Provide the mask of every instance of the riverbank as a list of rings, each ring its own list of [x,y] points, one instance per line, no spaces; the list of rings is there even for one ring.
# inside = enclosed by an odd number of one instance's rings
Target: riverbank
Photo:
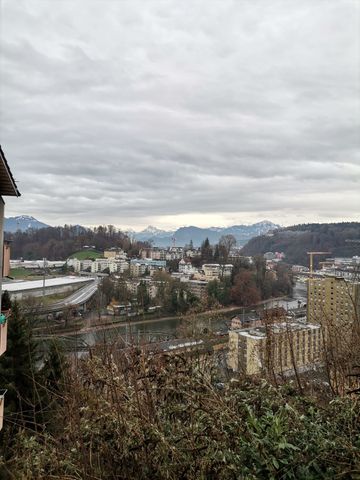
[[[111,321],[109,321],[109,316],[104,316],[99,319],[97,315],[92,321],[98,322],[78,328],[72,328],[60,329],[55,332],[47,332],[36,336],[39,338],[69,337],[96,333],[103,331],[124,327],[129,328],[150,325],[154,323],[171,322],[171,321],[184,322],[191,320],[195,317],[204,320],[213,317],[227,316],[229,313],[234,314],[246,312],[268,305],[272,306],[278,302],[286,302],[287,297],[283,296],[262,301],[250,307],[241,307],[233,305],[219,309],[184,315],[178,315],[158,317],[132,319],[128,317],[111,317]]]
[[[38,338],[49,338],[66,336],[66,337],[98,332],[105,330],[121,327],[127,327],[143,325],[148,325],[153,323],[164,322],[175,320],[190,320],[195,317],[204,317],[225,315],[227,313],[240,313],[244,308],[236,306],[232,306],[221,309],[212,310],[190,315],[178,315],[144,319],[134,320],[128,317],[118,317],[119,321],[108,321],[109,317],[105,316],[100,318],[104,320],[100,323],[89,326],[76,329],[66,329],[53,333],[41,335],[37,335]]]

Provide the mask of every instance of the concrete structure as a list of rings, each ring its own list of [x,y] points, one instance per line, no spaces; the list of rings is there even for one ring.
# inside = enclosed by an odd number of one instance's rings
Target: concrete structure
[[[1,306],[3,262],[3,255],[4,243],[3,236],[4,218],[5,204],[2,197],[7,196],[13,196],[18,197],[20,195],[4,154],[0,146],[0,317],[0,355],[6,351],[7,341],[7,328],[8,316],[7,312],[2,312]],[[4,401],[6,390],[0,390],[0,431],[3,425],[4,407]]]
[[[126,260],[119,258],[112,258],[108,259],[97,259],[91,263],[91,273],[97,273],[102,272],[106,269],[109,269],[110,274],[120,273],[124,273],[125,271],[129,269],[129,264]]]
[[[149,258],[153,260],[175,260],[182,259],[184,255],[184,249],[181,247],[169,247],[167,248],[153,247],[151,248],[143,249],[140,253],[141,258],[146,259],[144,258]]]
[[[140,259],[131,259],[130,262],[130,274],[133,276],[140,276],[148,273],[148,274],[152,275],[155,271],[162,270],[166,270],[166,260]]]
[[[44,260],[43,259],[39,260],[33,260],[29,261],[25,260],[10,260],[10,269],[14,268],[35,269],[39,269],[43,270],[44,266]],[[65,265],[66,261],[51,261],[46,259],[46,263],[45,265],[47,269],[51,269],[60,268]],[[68,266],[73,266],[73,259],[68,260]]]
[[[90,268],[90,272],[91,271],[93,260],[90,259],[80,260],[76,258],[74,258],[72,264],[73,267],[75,272],[79,273],[80,271],[84,271]]]
[[[45,280],[45,294],[49,295],[53,294],[73,291],[75,288],[79,288],[91,282],[95,282],[93,278],[77,277],[66,276],[68,277],[51,278]],[[3,289],[8,291],[12,299],[16,299],[18,300],[28,296],[33,296],[38,297],[43,295],[44,287],[43,280],[36,280],[34,281],[24,281],[10,282],[3,284]]]
[[[355,317],[360,315],[360,282],[351,282],[339,277],[327,277],[325,278],[308,278],[308,285],[307,317],[309,322],[320,324],[324,326],[329,325],[343,327],[346,325],[351,325],[354,321]]]
[[[127,255],[122,249],[118,248],[110,248],[112,249],[105,250],[103,254],[104,258],[109,259],[121,259],[126,260],[127,256]]]
[[[197,273],[199,271],[194,267],[193,267],[190,261],[187,261],[183,259],[182,258],[179,262],[178,271],[183,274],[190,275]]]
[[[295,366],[298,371],[307,370],[319,362],[321,355],[321,331],[319,325],[297,323],[299,322],[286,321],[265,326],[240,330],[229,331],[229,345],[228,366],[235,372],[240,372],[246,375],[262,374],[262,372],[280,374],[289,374],[294,373]]]
[[[202,265],[202,267],[203,272],[204,270],[205,279],[208,281],[214,280],[223,277],[230,277],[232,272],[233,266],[232,264],[227,264],[223,265],[217,264],[206,264]]]

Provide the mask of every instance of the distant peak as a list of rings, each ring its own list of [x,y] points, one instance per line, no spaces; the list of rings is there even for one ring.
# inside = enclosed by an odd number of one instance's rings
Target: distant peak
[[[144,229],[143,232],[151,233],[154,232],[160,232],[161,230],[156,227],[150,225]]]
[[[21,220],[37,220],[33,217],[28,215],[21,215],[19,216],[13,217],[14,219]]]

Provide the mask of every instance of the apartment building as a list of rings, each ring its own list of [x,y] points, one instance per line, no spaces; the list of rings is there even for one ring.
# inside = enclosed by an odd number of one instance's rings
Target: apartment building
[[[125,260],[127,258],[127,254],[121,249],[117,248],[110,248],[112,249],[105,250],[103,254],[104,258],[107,259],[121,259]]]
[[[129,264],[127,260],[121,259],[116,259],[112,258],[108,259],[104,258],[105,259],[98,259],[94,260],[91,264],[91,273],[98,273],[102,272],[108,268],[110,274],[120,273],[124,273],[125,271],[129,269]]]
[[[290,321],[286,321],[265,326],[229,331],[229,344],[228,365],[231,370],[248,375],[260,374],[264,372],[290,374],[294,372],[294,368],[303,371],[318,363],[321,357],[321,330],[319,325],[301,323]]]
[[[162,270],[166,270],[166,260],[138,259],[131,259],[130,262],[130,274],[133,276],[140,276],[149,273],[151,276],[155,271]]]
[[[80,260],[75,258],[74,260],[73,258],[72,265],[73,267],[75,272],[85,271],[89,269],[90,267],[90,272],[93,262],[94,261],[90,259]]]
[[[4,242],[3,235],[4,219],[5,205],[3,197],[8,196],[13,196],[17,197],[20,196],[20,192],[19,192],[3,151],[0,145],[0,253],[0,329],[0,356],[6,351],[7,341],[7,323],[9,319],[9,312],[2,311],[1,305],[3,262],[3,256]],[[4,406],[4,402],[6,390],[2,389],[0,391],[0,430],[3,426]]]
[[[232,264],[227,264],[223,265],[217,264],[205,264],[201,266],[204,273],[205,277],[207,281],[218,279],[221,277],[230,277],[232,272],[233,266]]]
[[[337,325],[342,327],[346,325],[351,325],[356,317],[360,315],[360,282],[356,282],[348,281],[341,277],[335,277],[315,278],[308,279],[307,317],[309,322],[324,325]]]

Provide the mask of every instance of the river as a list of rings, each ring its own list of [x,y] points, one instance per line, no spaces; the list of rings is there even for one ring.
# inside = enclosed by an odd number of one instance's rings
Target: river
[[[169,340],[173,338],[187,336],[187,327],[186,322],[191,322],[181,317],[172,318],[148,320],[144,322],[138,321],[132,323],[131,320],[115,327],[106,328],[63,337],[68,349],[72,350],[85,349],[86,347],[101,343],[113,343],[117,341],[122,341],[126,343],[134,343],[143,342],[148,343],[159,340]],[[200,331],[207,329],[215,331],[226,330],[230,322],[232,316],[236,315],[236,311],[231,312],[208,314],[200,314],[190,320],[193,322],[196,318],[196,323],[195,327]],[[306,284],[298,281],[294,287],[293,297],[280,300],[269,300],[263,304],[265,307],[270,308],[277,306],[287,309],[297,308],[299,299],[304,304],[306,301]],[[249,313],[252,309],[246,309],[245,312]]]

